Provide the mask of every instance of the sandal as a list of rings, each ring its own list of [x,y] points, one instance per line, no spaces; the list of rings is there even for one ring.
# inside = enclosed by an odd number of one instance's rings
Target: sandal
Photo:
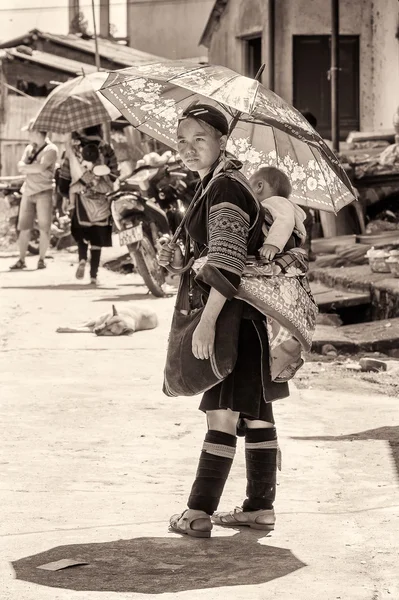
[[[26,264],[24,260],[20,259],[19,259],[16,263],[8,268],[11,270],[21,270],[26,268]]]
[[[199,538],[211,538],[211,531],[213,527],[210,516],[203,511],[190,509],[186,509],[183,513],[173,515],[170,519],[170,530],[177,533]],[[193,528],[194,523],[196,523],[196,528]]]
[[[76,279],[80,280],[84,278],[86,263],[86,261],[84,260],[80,260],[75,274]]]
[[[243,526],[247,526],[251,528],[260,530],[271,531],[274,529],[276,517],[273,509],[268,509],[253,511],[247,511],[245,512],[239,507],[229,512],[216,512],[212,517],[212,522],[217,525],[229,527]]]

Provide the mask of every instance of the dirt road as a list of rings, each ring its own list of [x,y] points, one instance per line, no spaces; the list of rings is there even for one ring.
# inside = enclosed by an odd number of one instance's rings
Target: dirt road
[[[45,271],[8,272],[9,259],[0,258],[0,362],[2,443],[0,448],[2,510],[0,584],[2,600],[117,600],[161,598],[265,600],[398,600],[399,495],[398,490],[399,452],[398,398],[373,393],[372,384],[354,382],[348,374],[332,381],[328,369],[305,389],[293,389],[291,397],[275,406],[283,457],[283,470],[279,478],[276,530],[269,536],[216,528],[211,540],[186,539],[167,532],[168,516],[182,510],[194,475],[204,430],[203,416],[196,408],[199,399],[168,399],[161,393],[162,371],[173,299],[152,300],[137,276],[102,272],[103,287],[94,290],[74,280],[73,255],[58,254]],[[101,338],[83,334],[57,335],[55,327],[84,319],[124,300],[153,307],[161,320],[158,329],[120,338]],[[242,438],[220,508],[230,509],[241,503],[246,485]],[[37,566],[64,558],[80,559],[90,564],[54,572],[42,570]]]

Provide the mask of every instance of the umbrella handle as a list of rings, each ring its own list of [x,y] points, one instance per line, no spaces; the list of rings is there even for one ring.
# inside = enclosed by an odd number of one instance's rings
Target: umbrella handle
[[[165,266],[165,267],[170,273],[179,275],[184,273],[189,270],[192,266],[194,262],[194,258],[191,258],[188,263],[184,267],[180,268],[176,268],[169,265]]]

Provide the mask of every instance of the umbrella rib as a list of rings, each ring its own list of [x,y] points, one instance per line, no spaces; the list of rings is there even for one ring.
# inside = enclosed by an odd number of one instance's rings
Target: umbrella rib
[[[292,136],[289,135],[287,136],[292,149],[293,155],[295,156],[297,164],[300,165],[301,163],[298,158],[297,151],[296,153],[295,147],[293,143],[293,139]],[[307,206],[309,206],[309,201],[307,198],[306,205]],[[313,155],[312,147],[310,147],[310,149]]]
[[[280,161],[280,157],[279,157],[277,140],[273,126],[270,126],[271,128],[274,141],[274,143],[276,154],[277,164],[279,167]]]
[[[181,76],[183,74],[174,75],[168,79],[159,79],[155,76],[151,78],[154,82],[167,83],[171,83],[175,79]],[[126,81],[134,81],[138,79],[142,79],[148,77],[145,73],[138,73],[127,77]],[[209,67],[209,65],[199,65],[192,68],[186,71],[185,71],[184,75],[186,75]],[[116,85],[114,80],[109,87]],[[126,67],[126,71],[128,71],[130,67]]]
[[[186,71],[182,74],[174,75],[169,79],[165,80],[169,83],[172,82],[176,79],[177,79],[183,75],[185,76],[185,75],[193,73],[197,71],[204,70],[204,69],[209,67],[209,65],[199,65],[197,66],[192,68]]]
[[[322,168],[320,164],[317,156],[314,151],[312,147],[310,147],[312,153],[319,167],[320,171],[322,174],[327,188],[331,199],[335,215],[336,213],[337,215],[336,204],[334,199],[334,195],[331,191],[329,187],[328,182],[325,176]]]
[[[220,103],[218,104],[222,104],[212,97],[212,96],[222,88],[235,79],[240,75],[235,74],[235,75],[230,78],[226,81],[222,82],[217,88],[213,90],[209,96],[210,99],[214,99],[214,101]],[[176,81],[180,75],[178,77],[177,75],[175,80],[172,79],[168,81],[171,82],[176,83],[176,85],[179,85]],[[197,93],[201,95],[200,92],[191,92],[193,93]],[[182,87],[184,86],[180,86],[178,87]],[[204,96],[205,98],[208,96]]]
[[[255,93],[254,98],[252,104],[250,108],[249,114],[251,113],[255,105],[257,97],[259,92],[259,88],[260,86],[259,82],[257,82],[258,84]]]

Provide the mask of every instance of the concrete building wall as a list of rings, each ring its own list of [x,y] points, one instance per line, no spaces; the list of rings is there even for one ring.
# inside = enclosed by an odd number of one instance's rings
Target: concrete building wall
[[[373,33],[373,76],[374,106],[374,129],[388,129],[392,128],[393,115],[399,106],[399,40],[396,36],[399,32],[399,4],[397,0],[374,0],[372,17]]]
[[[136,49],[171,59],[188,58],[203,56],[207,56],[208,50],[203,46],[199,46],[199,41],[214,3],[212,0],[127,0],[127,33],[130,45]]]
[[[246,3],[241,0],[229,0],[218,27],[212,38],[209,50],[209,59],[211,63],[222,64],[243,73],[245,69],[244,58],[244,49],[242,41],[243,37],[257,34],[262,35],[262,48],[263,60],[266,65],[268,64],[267,47],[268,24],[267,3],[262,0],[246,0]],[[266,69],[263,75],[262,81],[266,86],[268,81],[268,73]]]
[[[399,41],[394,37],[398,24],[398,0],[340,0],[340,32],[344,35],[360,35],[360,90],[360,124],[361,130],[392,127],[392,114],[399,103]],[[331,23],[330,0],[276,0],[276,43],[275,88],[277,93],[289,102],[293,102],[293,35],[322,35],[331,33]],[[267,19],[267,3],[260,0],[230,0],[212,39],[209,50],[209,62],[223,64],[239,71],[244,72],[243,47],[240,37],[253,33],[263,33],[263,61],[268,64],[267,47],[268,24]],[[267,85],[269,75],[266,70],[262,81]]]

